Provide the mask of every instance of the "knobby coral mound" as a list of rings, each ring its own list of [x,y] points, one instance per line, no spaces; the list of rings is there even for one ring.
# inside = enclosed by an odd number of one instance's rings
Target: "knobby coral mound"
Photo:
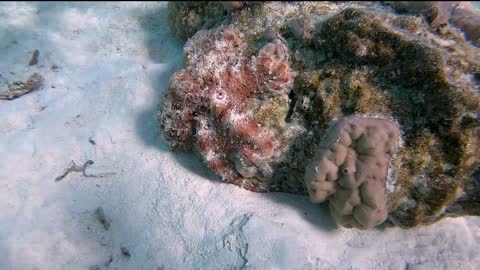
[[[330,203],[331,212],[337,223],[347,227],[353,227],[365,229],[370,228],[383,222],[387,217],[387,208],[385,196],[385,188],[390,155],[394,154],[399,135],[398,127],[393,123],[387,120],[355,117],[347,117],[338,122],[329,129],[318,147],[314,158],[306,168],[305,179],[311,201],[317,203],[322,202],[328,199]]]
[[[175,74],[166,93],[159,119],[166,138],[174,149],[194,150],[203,158],[207,165],[224,179],[253,191],[282,191],[300,194],[310,193],[314,201],[330,200],[333,215],[339,224],[361,228],[369,228],[383,221],[388,210],[388,220],[399,226],[407,228],[434,222],[443,217],[478,213],[474,208],[480,205],[477,186],[471,177],[480,166],[480,50],[466,41],[460,30],[445,25],[435,30],[426,18],[393,14],[379,4],[342,3],[324,2],[271,2],[237,10],[229,15],[228,25],[199,30],[185,45],[185,68]],[[377,179],[353,187],[341,185],[343,178],[330,173],[336,170],[328,160],[330,153],[325,147],[336,143],[325,139],[353,121],[365,122],[380,134],[375,140],[382,142],[377,153],[369,152],[356,161],[356,169]],[[357,145],[344,145],[350,158],[345,157],[350,163],[354,152],[358,158]],[[398,148],[390,163],[384,153],[398,141]],[[374,160],[379,161],[381,170],[370,170]],[[385,132],[371,121],[384,123]],[[319,172],[325,172],[326,181],[316,173],[317,166]],[[339,119],[345,119],[331,127]]]
[[[257,55],[246,55],[245,50],[246,45],[240,34],[231,27],[222,27],[216,31],[205,31],[197,33],[187,44],[185,49],[186,61],[190,66],[176,73],[169,86],[160,117],[161,126],[172,147],[182,149],[193,147],[196,152],[200,154],[210,168],[224,179],[253,191],[268,191],[268,183],[262,183],[261,179],[270,178],[272,174],[271,163],[279,157],[282,146],[279,140],[279,135],[274,126],[260,124],[253,113],[255,107],[261,111],[259,103],[268,104],[270,100],[282,97],[286,101],[294,80],[295,74],[288,65],[288,51],[285,45],[279,40],[268,43],[260,49]]]
[[[426,33],[427,37],[420,41],[419,36],[395,27],[399,17],[388,18],[389,24],[367,12],[356,9],[346,9],[318,25],[313,36],[315,49],[327,55],[327,59],[316,68],[300,74],[294,91],[312,107],[309,112],[302,114],[307,124],[324,131],[328,126],[328,121],[355,113],[388,115],[397,120],[402,130],[404,143],[393,163],[392,177],[396,181],[394,190],[387,194],[390,220],[399,226],[410,227],[433,222],[442,217],[445,207],[456,200],[458,192],[480,163],[480,125],[477,113],[480,107],[478,84],[473,78],[479,67],[478,58],[465,56],[470,51],[478,55],[478,49],[460,42],[454,47],[448,45],[448,51],[438,36],[432,35],[422,24],[418,24],[413,33]]]

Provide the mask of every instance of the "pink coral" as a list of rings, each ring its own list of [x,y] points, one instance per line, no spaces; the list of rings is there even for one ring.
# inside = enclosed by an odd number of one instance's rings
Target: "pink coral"
[[[258,52],[258,56],[245,55],[246,44],[239,33],[230,27],[221,27],[214,31],[200,31],[186,43],[185,54],[187,68],[177,72],[171,81],[164,100],[159,119],[166,138],[170,142],[173,149],[194,149],[204,160],[209,167],[223,179],[252,191],[267,191],[269,186],[258,180],[271,178],[271,163],[279,143],[274,131],[257,123],[252,112],[248,107],[249,100],[289,93],[292,87],[295,74],[288,65],[288,48],[279,40],[267,44]]]

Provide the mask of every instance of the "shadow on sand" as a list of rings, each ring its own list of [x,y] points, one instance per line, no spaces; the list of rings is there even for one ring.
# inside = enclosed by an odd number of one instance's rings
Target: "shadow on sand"
[[[140,23],[146,35],[146,45],[151,60],[156,63],[168,64],[168,70],[160,72],[150,72],[150,80],[153,88],[156,92],[155,98],[159,105],[168,86],[169,78],[178,70],[182,68],[183,62],[183,47],[184,43],[176,39],[167,27],[167,6],[154,10],[152,10],[147,14],[139,18]],[[327,231],[335,230],[337,227],[330,215],[327,203],[319,205],[310,203],[307,197],[290,194],[272,192],[263,195],[273,201],[293,208],[310,223],[314,224],[320,229]],[[158,106],[155,106],[144,111],[137,120],[136,129],[138,134],[142,139],[146,145],[158,148],[161,151],[169,151],[168,146],[161,134],[157,119]],[[212,181],[219,182],[220,178],[207,168],[205,164],[198,157],[191,153],[176,152],[172,154],[179,164],[195,174]]]
[[[152,11],[138,18],[139,22],[145,33],[145,43],[151,61],[157,65],[162,65],[167,68],[158,70],[154,68],[149,70],[149,76],[152,87],[155,91],[154,99],[160,104],[164,93],[167,87],[171,76],[183,66],[183,43],[170,34],[170,30],[166,27],[167,13],[166,6]],[[147,146],[155,147],[161,151],[170,152],[168,145],[161,135],[157,119],[158,106],[154,106],[142,112],[136,121],[136,131],[139,136]],[[184,167],[190,171],[204,178],[219,182],[219,178],[204,165],[193,153],[179,152],[173,153],[173,157]]]

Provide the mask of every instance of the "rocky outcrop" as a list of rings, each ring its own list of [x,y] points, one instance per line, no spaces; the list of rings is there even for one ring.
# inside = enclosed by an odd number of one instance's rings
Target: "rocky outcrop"
[[[312,195],[312,177],[308,175],[308,165],[315,162],[330,128],[347,119],[379,118],[397,124],[399,132],[395,154],[391,156],[388,171],[380,174],[385,205],[375,217],[346,222],[343,216],[355,216],[353,206],[348,199],[338,201],[347,202],[353,208],[335,217],[339,224],[367,229],[384,220],[386,211],[390,221],[399,226],[407,228],[434,222],[446,216],[478,213],[478,190],[473,175],[480,166],[480,50],[467,39],[458,27],[443,23],[437,28],[432,27],[431,18],[392,13],[388,7],[376,3],[290,2],[271,2],[238,9],[212,24],[212,28],[204,24],[187,43],[185,49],[185,69],[178,71],[172,79],[159,114],[162,130],[174,149],[192,150],[199,154],[209,167],[227,181],[254,191],[279,191]],[[333,198],[335,193],[326,193],[317,201]],[[320,163],[319,171],[328,170],[328,166]],[[204,9],[214,4],[204,4]]]

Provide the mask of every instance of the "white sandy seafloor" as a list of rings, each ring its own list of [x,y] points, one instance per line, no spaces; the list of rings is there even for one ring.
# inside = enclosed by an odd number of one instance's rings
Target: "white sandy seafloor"
[[[182,66],[182,44],[171,36],[166,23],[166,3],[123,3],[119,2],[87,3],[42,2],[12,3],[2,2],[0,6],[0,82],[22,80],[35,71],[45,77],[45,84],[37,90],[11,101],[0,101],[0,269],[52,270],[57,269],[380,269],[480,269],[480,217],[446,219],[436,224],[412,230],[381,228],[368,231],[335,227],[325,206],[311,204],[306,197],[277,193],[257,194],[220,182],[195,156],[169,152],[155,120],[156,108],[172,74]],[[90,173],[116,172],[113,176],[101,178],[87,178],[74,171],[58,183],[54,181],[73,159],[79,165],[90,159],[96,162],[86,170]],[[95,217],[94,212],[100,206],[111,223],[107,231]],[[39,65],[26,67],[34,49],[40,49]],[[121,254],[122,246],[129,251],[130,257]]]

